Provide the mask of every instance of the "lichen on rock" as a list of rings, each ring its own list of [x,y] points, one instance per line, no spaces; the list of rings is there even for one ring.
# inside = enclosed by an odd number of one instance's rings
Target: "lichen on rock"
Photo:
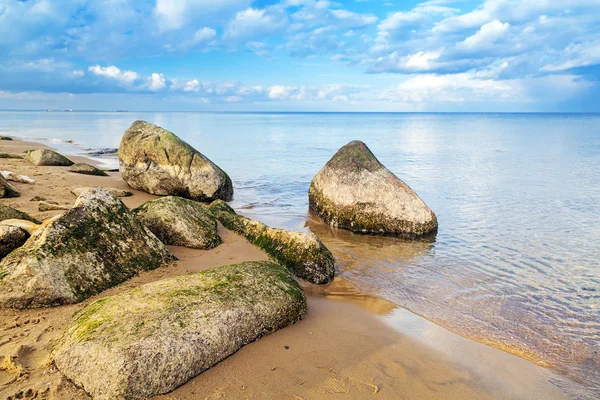
[[[0,262],[0,307],[20,308],[45,307],[78,302],[126,280],[143,270],[150,270],[175,259],[159,240],[149,231],[121,201],[102,189],[92,189],[82,194],[70,210],[45,222],[27,241],[23,246],[12,252]]]
[[[101,170],[96,167],[86,163],[76,163],[72,165],[71,165],[69,169],[68,168],[69,172],[71,172],[89,175],[102,176],[109,176],[105,172]]]
[[[308,232],[297,232],[283,229],[271,228],[264,224],[239,215],[226,203],[221,200],[215,200],[208,208],[225,227],[242,235],[249,241],[263,250],[273,259],[285,266],[296,276],[314,284],[326,284],[333,280],[335,272],[334,258],[332,254],[315,234]]]
[[[438,224],[436,216],[433,212],[413,190],[378,161],[366,145],[359,141],[352,141],[340,149],[318,173],[311,183],[309,191],[309,204],[311,209],[326,222],[335,227],[342,228],[361,233],[382,234],[394,235],[409,238],[416,238],[437,232]]]
[[[211,201],[215,199],[231,200],[233,193],[233,188],[231,180],[227,174],[209,159],[174,134],[160,127],[144,121],[135,121],[125,133],[121,141],[118,153],[121,176],[132,188],[158,195],[173,195],[201,201]]]
[[[301,288],[285,268],[275,263],[263,261],[224,266],[202,272],[156,281],[116,295],[97,300],[78,312],[53,352],[54,363],[61,372],[97,400],[146,398],[169,392],[235,352],[241,347],[261,337],[301,320],[307,313],[307,303]]]
[[[73,162],[64,156],[54,151],[47,149],[38,149],[34,150],[31,150],[26,153],[25,159],[35,165],[42,166],[70,166],[74,164]]]
[[[211,212],[204,206],[194,201],[174,196],[169,196],[149,201],[133,210],[142,222],[165,244],[200,249],[211,249],[223,243],[217,231],[217,221]]]

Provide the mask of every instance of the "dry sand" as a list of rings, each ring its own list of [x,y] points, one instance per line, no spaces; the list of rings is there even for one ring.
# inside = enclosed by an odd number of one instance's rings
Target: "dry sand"
[[[337,276],[331,285],[319,286],[302,283],[308,298],[309,314],[305,320],[252,343],[171,393],[155,399],[443,399],[562,399],[567,397],[548,381],[548,371],[528,361],[494,348],[465,339],[388,302],[360,292]],[[59,373],[51,364],[52,345],[66,327],[72,314],[93,300],[160,279],[242,261],[267,259],[264,254],[245,240],[219,226],[224,243],[209,252],[169,246],[180,261],[139,275],[124,283],[80,304],[46,309],[24,310],[0,310],[0,398],[84,399],[88,396]],[[70,190],[80,186],[101,186],[129,189],[116,172],[108,177],[98,177],[69,173],[65,167],[38,167],[17,159],[0,159],[0,170],[8,170],[37,179],[35,184],[13,184],[23,196],[15,199],[1,199],[3,203],[27,212],[43,221],[61,211],[39,212],[31,198],[39,195],[66,205],[76,201]],[[39,144],[16,141],[0,141],[0,152],[20,153],[27,149],[45,147]],[[122,199],[130,208],[154,197],[134,190],[134,196]],[[91,161],[78,157],[69,157],[75,161]]]

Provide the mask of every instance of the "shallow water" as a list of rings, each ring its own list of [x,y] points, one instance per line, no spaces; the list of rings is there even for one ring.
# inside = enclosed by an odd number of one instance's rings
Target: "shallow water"
[[[74,139],[74,145],[56,141],[50,144],[68,153],[82,152],[87,148],[117,147],[122,134],[135,119],[144,119],[174,131],[226,170],[234,180],[235,194],[234,207],[246,215],[280,227],[311,230],[320,235],[338,259],[340,273],[364,291],[378,295],[465,336],[493,344],[536,361],[550,365],[575,382],[558,382],[575,398],[600,398],[600,219],[600,115],[522,114],[356,114],[90,113],[1,112],[0,133],[26,138]],[[340,146],[355,138],[365,141],[381,162],[413,188],[437,214],[440,228],[435,240],[410,242],[388,237],[370,237],[329,229],[308,212],[307,192],[311,179]]]

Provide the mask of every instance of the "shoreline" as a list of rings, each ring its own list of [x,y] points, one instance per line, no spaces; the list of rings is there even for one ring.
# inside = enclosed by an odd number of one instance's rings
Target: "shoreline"
[[[395,398],[399,395],[409,398],[567,398],[565,394],[548,380],[552,372],[524,359],[491,346],[467,339],[389,302],[359,291],[349,281],[338,276],[329,286],[316,286],[301,282],[309,303],[309,314],[305,320],[250,344],[169,394],[158,398],[217,398],[228,394],[242,398],[280,398],[287,394],[289,398],[328,398],[344,394],[354,398],[377,396],[381,398]],[[1,316],[0,356],[16,354],[27,374],[27,378],[6,384],[11,378],[9,371],[0,369],[0,394],[13,395],[20,390],[32,389],[44,394],[45,380],[51,380],[52,387],[48,386],[49,395],[85,398],[85,394],[60,376],[48,363],[52,340],[57,339],[72,313],[91,301],[153,280],[237,262],[266,259],[263,253],[235,234],[219,227],[224,243],[213,250],[204,251],[168,246],[180,260],[173,266],[166,266],[144,273],[79,304],[48,309],[12,310]],[[37,212],[37,203],[28,200],[36,194],[65,203],[72,203],[75,199],[68,189],[77,186],[105,186],[131,190],[134,196],[121,199],[130,208],[157,197],[130,189],[117,172],[111,172],[108,177],[97,177],[66,172],[64,167],[36,167],[22,160],[2,159],[2,168],[32,177],[37,181],[34,185],[15,184],[23,197],[2,200],[3,204],[11,205],[41,219],[47,219],[61,211]],[[16,140],[0,142],[1,151],[14,152],[51,146]],[[95,160],[80,156],[69,156],[72,160],[96,164]]]

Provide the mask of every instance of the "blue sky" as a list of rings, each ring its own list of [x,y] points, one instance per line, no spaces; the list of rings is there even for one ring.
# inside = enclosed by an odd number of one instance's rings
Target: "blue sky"
[[[600,111],[600,0],[495,0],[473,1],[297,0],[0,0],[0,108],[44,108],[156,110],[308,111]]]

